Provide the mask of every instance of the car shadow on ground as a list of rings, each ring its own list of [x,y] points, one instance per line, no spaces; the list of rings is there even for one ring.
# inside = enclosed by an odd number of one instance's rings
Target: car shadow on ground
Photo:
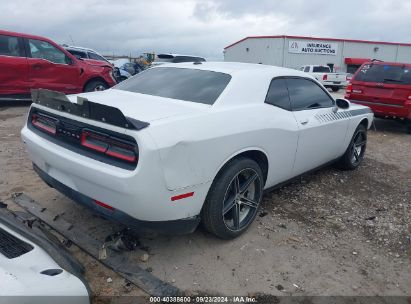
[[[0,111],[3,111],[11,107],[25,107],[30,106],[31,102],[32,101],[25,101],[17,100],[19,101],[13,100],[7,100],[5,101],[0,101]]]
[[[406,123],[403,121],[394,120],[388,119],[375,118],[374,121],[373,125],[370,130],[373,130],[377,132],[385,132],[389,133],[402,134],[406,133]]]

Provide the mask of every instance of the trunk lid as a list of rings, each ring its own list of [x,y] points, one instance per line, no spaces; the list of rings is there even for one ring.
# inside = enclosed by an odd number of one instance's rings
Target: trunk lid
[[[390,105],[403,106],[406,101],[411,94],[411,85],[400,85],[379,83],[354,81],[352,84],[352,89],[351,98],[355,100],[377,103],[380,103]]]
[[[105,91],[86,93],[68,96],[71,102],[76,102],[77,95],[88,99],[89,101],[114,107],[118,108],[126,117],[144,121],[149,123],[157,120],[190,113],[203,111],[209,108],[209,105],[183,101],[160,97],[137,93],[114,89],[110,89]]]
[[[360,67],[351,82],[352,84],[352,89],[351,98],[355,100],[364,101],[374,103],[384,104],[396,106],[403,106],[411,94],[411,67],[401,64],[377,63],[367,63]]]

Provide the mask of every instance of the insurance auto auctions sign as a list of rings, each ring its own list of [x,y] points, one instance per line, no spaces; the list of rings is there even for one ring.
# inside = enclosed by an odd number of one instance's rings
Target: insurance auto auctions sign
[[[333,43],[314,41],[289,41],[289,53],[309,54],[328,55],[332,55],[336,56],[337,55],[338,45],[337,43]]]

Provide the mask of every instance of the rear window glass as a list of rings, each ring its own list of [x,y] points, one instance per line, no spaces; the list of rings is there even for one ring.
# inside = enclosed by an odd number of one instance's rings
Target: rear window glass
[[[206,104],[213,104],[227,86],[231,78],[228,74],[217,72],[192,69],[165,67],[152,68],[140,73],[126,81],[122,82],[115,87],[116,89],[155,96],[163,97]]]
[[[381,83],[402,84],[411,85],[411,67],[400,66],[379,64],[367,64],[362,66],[355,77],[355,81],[372,82]]]
[[[177,56],[173,59],[173,63],[191,62],[204,62],[205,60],[205,59],[200,57],[184,56]]]
[[[313,72],[316,73],[328,73],[330,72],[330,68],[329,67],[321,66],[316,66],[314,67],[313,68]]]

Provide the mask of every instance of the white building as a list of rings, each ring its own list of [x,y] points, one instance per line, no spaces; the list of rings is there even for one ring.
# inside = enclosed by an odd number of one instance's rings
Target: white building
[[[411,63],[411,43],[398,43],[375,41],[353,40],[345,39],[321,38],[281,35],[283,36],[257,36],[247,37],[224,48],[224,60],[251,63],[258,63],[285,67],[297,69],[304,65],[314,64],[325,65],[329,65],[335,72],[345,72],[354,73],[363,62],[376,59],[385,61]]]

